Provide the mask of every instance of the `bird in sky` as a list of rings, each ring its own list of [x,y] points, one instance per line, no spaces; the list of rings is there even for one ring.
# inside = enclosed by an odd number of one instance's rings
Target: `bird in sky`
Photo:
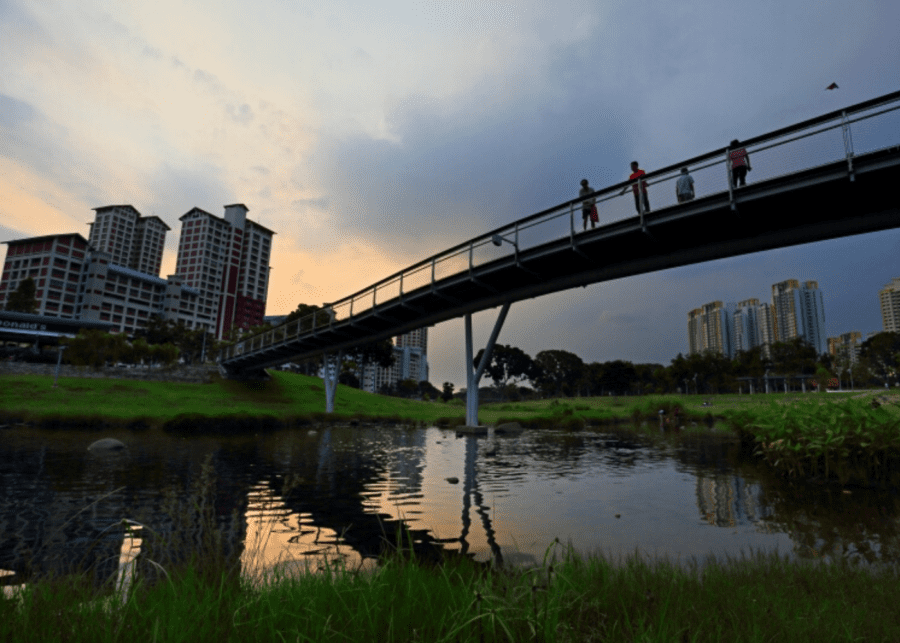
[[[826,90],[833,90],[838,88],[838,87],[837,83],[834,83],[834,82],[827,87],[826,86]]]

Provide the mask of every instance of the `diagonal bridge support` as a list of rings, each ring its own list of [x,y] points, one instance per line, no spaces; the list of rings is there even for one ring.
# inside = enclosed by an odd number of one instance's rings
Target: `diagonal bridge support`
[[[495,324],[479,364],[475,366],[474,361],[471,313],[465,314],[466,368],[467,381],[466,402],[466,426],[478,426],[478,411],[479,383],[485,369],[491,358],[493,349],[512,302],[505,302]]]

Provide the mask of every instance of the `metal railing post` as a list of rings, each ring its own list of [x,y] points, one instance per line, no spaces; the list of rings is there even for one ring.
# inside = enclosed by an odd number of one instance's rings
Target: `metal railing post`
[[[733,176],[733,171],[730,153],[731,152],[730,147],[725,150],[726,160],[725,164],[726,168],[726,176],[728,188],[730,206],[732,210],[737,210],[734,201],[734,194],[732,178]]]
[[[515,225],[514,232],[514,243],[516,264],[519,265],[519,225],[518,220]]]
[[[844,141],[845,153],[848,164],[848,173],[851,181],[855,181],[855,176],[852,162],[853,154],[852,134],[849,121],[847,118],[846,110],[843,110],[841,115],[843,139]]]
[[[431,281],[432,289],[433,289],[435,282],[435,273],[436,257],[432,258],[431,275]]]
[[[474,242],[470,240],[469,255],[469,274],[471,279],[473,273],[473,264]]]
[[[373,299],[372,306],[374,312],[376,309],[376,302],[377,286],[373,286]]]
[[[574,239],[575,234],[574,219],[574,202],[570,206],[570,243],[572,248],[576,247],[575,246]]]

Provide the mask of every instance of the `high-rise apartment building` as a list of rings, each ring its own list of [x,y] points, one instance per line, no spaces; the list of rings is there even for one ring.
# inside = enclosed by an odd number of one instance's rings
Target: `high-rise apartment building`
[[[734,304],[724,304],[720,301],[715,301],[704,305],[700,308],[692,310],[689,314],[688,326],[690,350],[691,354],[708,351],[716,352],[730,358],[734,356],[733,318]]]
[[[416,382],[427,381],[429,376],[429,369],[427,359],[427,328],[421,328],[396,337],[393,349],[394,355],[394,365],[385,368],[373,363],[366,365],[360,374],[360,380],[363,390],[371,392],[377,392],[384,386],[394,386],[400,381],[410,379]]]
[[[759,322],[758,318],[759,308],[759,299],[749,299],[738,303],[733,315],[734,329],[734,347],[735,351],[747,351],[759,345]]]
[[[274,232],[246,219],[247,208],[241,204],[226,206],[224,219],[195,208],[184,216],[177,261],[177,273],[164,280],[159,277],[164,241],[169,228],[158,216],[144,217],[130,204],[97,207],[88,240],[78,234],[61,234],[10,241],[0,283],[0,305],[4,305],[10,292],[16,291],[23,278],[32,277],[36,283],[37,314],[114,323],[119,332],[131,333],[145,326],[152,315],[184,323],[190,328],[206,327],[221,338],[233,327],[245,328],[262,323],[267,293],[271,240]]]
[[[79,295],[83,272],[89,250],[88,242],[82,235],[74,233],[35,237],[4,242],[8,246],[0,284],[0,304],[5,307],[9,294],[17,290],[22,280],[31,277],[36,285],[37,314],[77,320],[80,309]]]
[[[802,338],[820,354],[826,351],[824,327],[825,321],[823,299],[816,281],[807,281],[801,286],[795,278],[772,285],[772,291],[776,337],[776,341],[786,342],[798,337]]]
[[[769,356],[770,347],[774,341],[774,326],[771,305],[764,303],[760,303],[758,299],[752,298],[737,304],[733,316],[734,352],[747,351],[756,347],[761,347],[763,356]]]
[[[862,340],[862,334],[858,331],[854,331],[835,337],[827,338],[829,354],[839,359],[848,359],[851,364],[857,363],[859,356]]]
[[[91,228],[88,241],[95,250],[109,253],[111,263],[157,277],[159,275],[166,233],[171,229],[157,216],[143,217],[132,205],[113,205],[95,208],[95,221],[89,224]]]
[[[186,285],[200,292],[198,312],[216,320],[216,338],[226,337],[233,327],[245,329],[263,323],[269,276],[269,260],[274,232],[246,218],[247,208],[242,204],[226,205],[224,219],[195,207],[180,218],[182,226],[175,272],[184,277]]]
[[[883,326],[883,332],[900,332],[900,277],[893,279],[891,283],[887,284],[883,289],[879,291],[879,300],[881,311]]]
[[[70,233],[9,241],[6,259],[0,281],[0,304],[5,305],[10,293],[15,291],[23,279],[30,277],[35,281],[36,314],[44,316],[113,323],[116,331],[130,334],[145,326],[150,317],[156,315],[194,327],[199,326],[195,312],[198,293],[182,286],[180,277],[173,275],[167,280],[114,263],[111,253],[95,251],[80,234]]]

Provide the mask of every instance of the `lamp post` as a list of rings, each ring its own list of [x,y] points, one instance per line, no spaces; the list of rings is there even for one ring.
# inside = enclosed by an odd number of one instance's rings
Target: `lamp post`
[[[59,374],[61,367],[61,361],[62,355],[64,351],[67,347],[61,344],[58,348],[58,359],[56,368],[54,381],[53,388],[57,388],[57,383]]]

